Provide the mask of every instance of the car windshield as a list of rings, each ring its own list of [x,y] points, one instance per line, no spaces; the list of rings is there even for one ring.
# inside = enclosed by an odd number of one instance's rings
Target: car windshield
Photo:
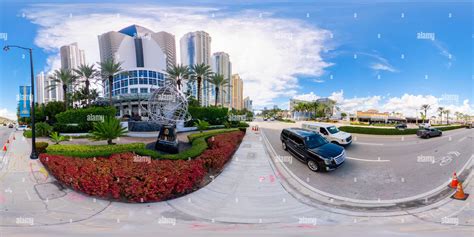
[[[328,129],[327,130],[332,134],[338,133],[339,131],[335,126],[331,126],[326,128]]]
[[[305,140],[306,146],[311,149],[314,148],[321,146],[328,143],[328,141],[323,137],[319,135],[312,135],[305,138]]]

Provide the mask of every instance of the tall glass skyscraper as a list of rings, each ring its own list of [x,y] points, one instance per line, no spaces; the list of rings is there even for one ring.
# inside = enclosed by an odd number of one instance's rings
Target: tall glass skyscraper
[[[211,66],[211,38],[207,32],[201,31],[194,32],[190,32],[184,35],[180,40],[180,48],[181,62],[183,65],[192,66],[192,65],[204,63]],[[210,106],[211,86],[205,79],[202,83],[202,100],[201,102],[202,106]],[[198,83],[194,82],[189,85],[192,88],[188,88],[188,83],[184,83],[183,91],[190,90],[192,95],[197,99],[197,84]]]

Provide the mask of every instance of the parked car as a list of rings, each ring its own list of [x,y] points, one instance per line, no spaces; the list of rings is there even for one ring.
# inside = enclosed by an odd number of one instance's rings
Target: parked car
[[[442,131],[439,130],[435,128],[425,128],[417,131],[416,135],[422,138],[428,138],[438,136],[442,136]]]
[[[397,129],[402,130],[407,128],[407,124],[401,123],[403,124],[398,124],[394,127]]]
[[[16,129],[18,131],[23,131],[27,129],[27,125],[18,125]]]
[[[8,128],[14,128],[14,125],[12,124],[10,124],[9,123]]]
[[[303,123],[301,128],[311,130],[319,134],[325,138],[332,143],[345,146],[346,145],[348,145],[352,143],[352,135],[349,133],[341,131],[335,126],[333,125],[328,125],[320,123]]]
[[[315,132],[310,130],[299,128],[287,128],[282,130],[280,137],[283,149],[288,151],[294,155],[294,157],[307,164],[308,168],[312,171],[328,171],[333,170],[342,165],[346,157],[344,148],[338,145],[331,143],[322,136]]]

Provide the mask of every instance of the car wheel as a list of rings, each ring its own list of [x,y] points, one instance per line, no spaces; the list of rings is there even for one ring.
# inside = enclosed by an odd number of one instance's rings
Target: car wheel
[[[428,134],[424,137],[427,139],[431,138],[430,137],[430,135]]]
[[[308,160],[307,163],[308,168],[312,171],[315,172],[320,171],[319,169],[319,165],[316,161],[312,160]]]
[[[286,142],[282,142],[282,146],[283,150],[285,150],[286,152],[287,148]]]

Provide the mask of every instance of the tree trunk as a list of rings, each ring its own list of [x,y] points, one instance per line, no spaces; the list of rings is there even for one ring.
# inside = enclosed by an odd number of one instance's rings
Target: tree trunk
[[[198,102],[201,107],[201,79],[202,81],[201,77],[198,76],[197,79],[197,88],[198,86],[197,90],[198,90],[197,92]]]
[[[112,108],[113,106],[112,96],[113,86],[113,77],[111,74],[108,79],[109,83],[109,104]]]
[[[108,146],[109,145],[113,145],[112,139],[107,139]]]
[[[181,79],[179,78],[177,78],[176,83],[179,91],[180,89],[181,91]]]
[[[220,97],[218,97],[219,93],[219,87],[216,86],[215,89],[216,92],[215,105],[217,107],[218,98]]]
[[[67,86],[65,85],[63,85],[63,98],[65,105],[66,111],[68,107],[67,92]]]
[[[90,95],[89,90],[90,84],[89,80],[86,79],[85,81],[85,85],[86,99],[86,105],[89,105],[89,99]]]

